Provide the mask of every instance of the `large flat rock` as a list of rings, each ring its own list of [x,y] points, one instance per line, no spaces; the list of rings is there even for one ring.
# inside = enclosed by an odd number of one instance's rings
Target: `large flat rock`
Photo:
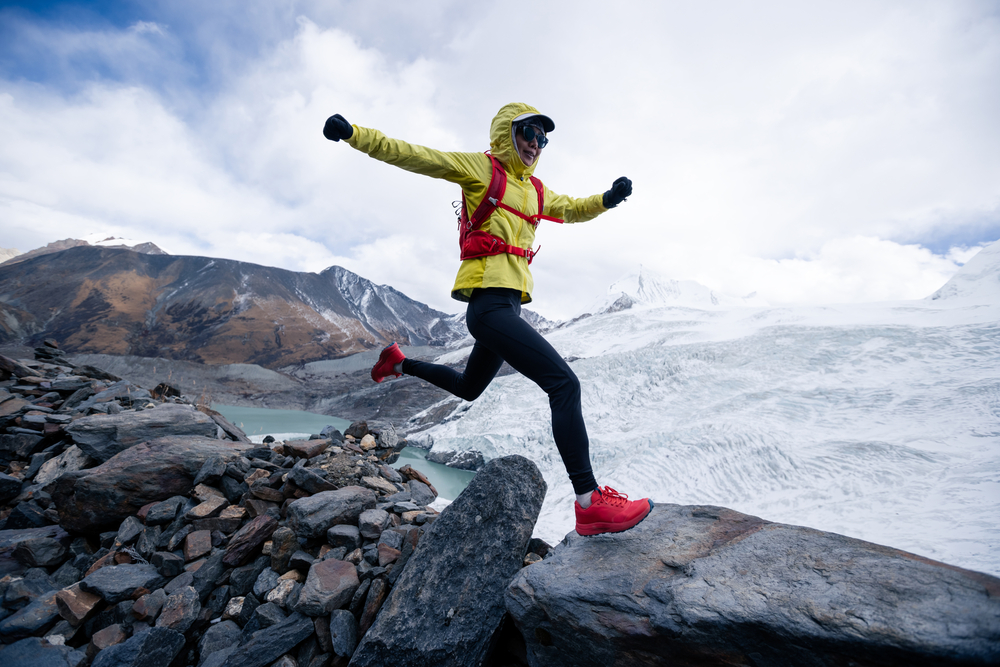
[[[351,667],[391,665],[395,667],[443,665],[481,665],[504,615],[503,590],[520,569],[547,487],[537,467],[524,457],[510,456],[490,461],[455,501],[445,509],[422,538],[374,622],[351,659]]]
[[[891,548],[808,528],[772,523],[720,507],[658,505],[638,527],[619,534],[584,537],[571,532],[550,558],[523,569],[507,590],[507,607],[527,643],[529,664],[549,667],[624,664],[872,666],[907,665],[983,665],[1000,663],[1000,579],[947,565]]]
[[[229,461],[237,458],[250,446],[232,441],[192,436],[170,436],[130,447],[95,468],[64,474],[48,487],[60,517],[60,525],[67,530],[80,532],[104,528],[116,528],[127,517],[135,514],[146,504],[188,494],[192,490],[194,479],[207,459],[217,456]]]
[[[104,463],[122,451],[137,444],[168,436],[191,436],[214,438],[218,427],[211,417],[186,404],[162,404],[153,409],[123,412],[118,414],[96,414],[79,419],[66,426],[64,430],[88,457]]]

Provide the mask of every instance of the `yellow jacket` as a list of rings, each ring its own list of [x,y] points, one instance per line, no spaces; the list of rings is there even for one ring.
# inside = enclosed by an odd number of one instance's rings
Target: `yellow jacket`
[[[492,174],[492,163],[484,153],[444,152],[389,138],[379,131],[355,125],[353,134],[347,141],[350,145],[374,158],[410,171],[456,183],[463,189],[470,216],[486,194]],[[540,112],[527,104],[512,103],[504,106],[492,121],[490,135],[490,150],[505,166],[507,182],[503,203],[529,216],[539,213],[562,219],[567,223],[587,221],[606,211],[601,194],[579,199],[554,193],[548,187],[544,187],[544,211],[538,212],[537,194],[529,179],[541,156],[529,167],[524,165],[515,147],[512,132],[512,120],[524,114]],[[500,287],[520,290],[523,304],[531,301],[533,281],[526,258],[506,253],[462,261],[452,292],[453,299],[468,301],[474,288]],[[510,212],[498,208],[480,227],[483,231],[497,236],[512,245],[527,249],[534,245],[535,227]]]

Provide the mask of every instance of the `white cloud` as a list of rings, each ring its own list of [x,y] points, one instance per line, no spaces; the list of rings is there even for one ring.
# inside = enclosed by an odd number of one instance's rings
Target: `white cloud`
[[[278,9],[265,3],[242,11],[238,36],[229,3],[213,8],[194,3],[137,20],[120,31],[79,31],[23,22],[18,43],[55,51],[59,63],[103,62],[70,87],[59,77],[29,83],[9,71],[0,85],[0,212],[6,245],[28,249],[102,225],[118,235],[153,241],[169,252],[219,256],[315,272],[334,262],[443,310],[461,308],[448,297],[457,263],[452,186],[380,164],[319,134],[331,112],[406,140],[448,150],[485,150],[490,117],[507,101],[526,100],[556,118],[557,127],[537,173],[555,191],[581,196],[605,190],[619,174],[632,177],[636,194],[618,209],[584,225],[541,228],[542,251],[535,263],[537,309],[549,316],[567,316],[639,262],[667,275],[738,294],[755,290],[770,301],[849,301],[920,298],[940,286],[990,230],[1000,231],[1000,90],[1000,25],[995,7],[986,2],[742,3],[538,3],[544,26],[521,22],[504,3],[430,3],[419,10],[387,3],[296,3]],[[918,246],[943,238],[959,248],[938,256]],[[183,54],[198,51],[202,60],[188,63]],[[243,43],[248,34],[260,40],[258,49]]]

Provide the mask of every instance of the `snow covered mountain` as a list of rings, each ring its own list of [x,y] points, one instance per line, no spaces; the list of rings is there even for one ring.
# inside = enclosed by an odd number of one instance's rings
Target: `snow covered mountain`
[[[785,308],[734,306],[694,288],[651,280],[644,271],[613,286],[609,296],[626,294],[633,304],[577,320],[546,335],[582,380],[592,459],[598,481],[631,495],[671,503],[723,505],[771,520],[814,527],[889,545],[960,566],[1000,576],[1000,388],[1000,244],[984,249],[935,295],[920,301]],[[535,533],[549,541],[558,541],[573,528],[572,491],[551,436],[548,403],[543,393],[520,375],[498,378],[475,403],[457,404],[452,419],[420,435],[436,451],[479,450],[487,459],[510,454],[525,454],[539,465],[550,487]]]
[[[628,309],[635,305],[648,306],[683,306],[697,308],[707,308],[751,306],[768,306],[767,302],[753,293],[743,297],[735,297],[714,291],[703,285],[694,281],[678,281],[658,274],[640,265],[636,271],[618,280],[609,287],[606,295],[595,301],[585,312],[589,314],[599,314],[624,310]]]

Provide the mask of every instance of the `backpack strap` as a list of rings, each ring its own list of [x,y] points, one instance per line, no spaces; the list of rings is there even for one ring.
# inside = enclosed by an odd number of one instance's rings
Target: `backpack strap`
[[[477,230],[492,214],[502,200],[505,193],[507,181],[505,170],[499,160],[492,155],[487,154],[491,161],[492,167],[491,179],[486,194],[483,199],[469,218],[467,223],[467,229],[471,231]],[[463,199],[466,197],[463,191]]]
[[[489,218],[497,208],[501,208],[525,220],[535,228],[542,219],[560,223],[564,220],[542,214],[544,207],[544,186],[540,180],[531,175],[530,180],[538,196],[538,213],[530,216],[503,203],[507,180],[506,173],[501,162],[493,155],[486,153],[492,164],[491,178],[486,194],[471,216],[467,216],[467,202],[464,191],[460,219],[460,243],[462,260],[507,253],[526,258],[530,264],[540,248],[534,250],[508,244],[498,237],[479,230],[485,220]]]

